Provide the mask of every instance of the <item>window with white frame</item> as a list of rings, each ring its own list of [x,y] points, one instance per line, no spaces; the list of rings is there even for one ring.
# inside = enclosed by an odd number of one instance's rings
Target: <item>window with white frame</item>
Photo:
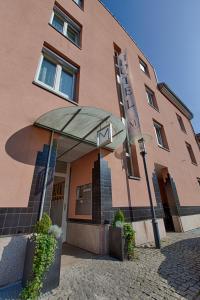
[[[189,143],[185,142],[186,143],[186,147],[188,151],[191,161],[193,164],[197,165],[197,162],[193,151],[192,147]]]
[[[153,91],[146,86],[145,89],[146,87],[146,92],[147,100],[150,106],[151,106],[158,110],[158,107],[155,95]]]
[[[65,36],[72,42],[77,45],[80,46],[80,40],[81,26],[80,26],[73,20],[68,16],[60,9],[56,7],[54,7],[54,10],[50,22],[53,27],[60,32]]]
[[[182,117],[180,115],[176,114],[177,116],[178,121],[181,129],[185,134],[186,132],[186,131]]]
[[[149,76],[149,72],[147,64],[140,58],[139,59],[139,64],[140,68],[145,74]]]
[[[154,121],[154,125],[156,137],[158,145],[162,147],[163,148],[169,149],[165,134],[164,129],[162,125]]]
[[[76,101],[76,92],[75,94],[76,86],[76,80],[79,69],[68,62],[50,50],[44,47],[41,57],[39,65],[36,76],[35,81],[44,87],[62,96],[67,99],[71,100]]]

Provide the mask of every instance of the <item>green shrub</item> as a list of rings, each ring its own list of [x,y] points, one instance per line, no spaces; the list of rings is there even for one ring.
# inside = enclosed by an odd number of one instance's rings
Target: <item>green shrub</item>
[[[113,224],[112,222],[113,227],[116,227],[116,223],[122,223],[122,227],[123,225],[123,224],[125,221],[124,213],[119,209],[116,213],[114,217]]]
[[[124,223],[123,228],[123,230],[124,236],[127,242],[128,257],[129,259],[134,258],[135,241],[135,232],[133,228],[131,223]]]
[[[35,230],[36,232],[31,237],[35,244],[35,250],[33,260],[33,270],[32,268],[33,275],[33,279],[27,283],[26,287],[25,287],[19,297],[24,300],[36,300],[39,296],[43,285],[43,281],[45,274],[54,261],[55,257],[55,253],[57,245],[57,241],[54,234],[48,232],[52,223],[50,217],[46,214],[44,214],[41,220],[37,222]]]
[[[35,232],[39,234],[41,233],[42,234],[48,234],[49,229],[52,224],[52,222],[48,214],[46,213],[44,213],[41,220],[38,221],[35,226]]]
[[[114,218],[112,225],[114,227],[119,227],[123,228],[123,234],[125,239],[127,243],[128,259],[130,259],[134,258],[135,242],[135,232],[133,228],[131,223],[125,223],[125,219],[124,214],[121,210],[118,210],[115,215]]]

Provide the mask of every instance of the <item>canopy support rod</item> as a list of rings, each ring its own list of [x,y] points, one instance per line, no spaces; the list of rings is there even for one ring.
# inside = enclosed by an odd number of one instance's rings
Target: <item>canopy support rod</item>
[[[110,115],[108,116],[102,120],[102,121],[91,130],[81,139],[83,140],[79,142],[69,149],[65,151],[60,155],[56,158],[58,159],[62,157],[62,156],[69,152],[82,143],[82,141],[83,141],[95,130],[100,126],[112,116]]]
[[[81,109],[81,108],[77,110],[75,114],[71,117],[69,121],[67,121],[67,123],[62,127],[61,132],[65,130],[64,129],[70,124],[68,123],[72,123],[70,122],[80,113]]]
[[[45,173],[44,183],[43,187],[41,203],[40,207],[39,216],[39,220],[41,220],[43,213],[44,207],[44,203],[46,194],[47,186],[48,176],[50,164],[51,155],[52,151],[53,143],[54,131],[51,131],[51,136],[50,140],[48,156],[46,168]]]

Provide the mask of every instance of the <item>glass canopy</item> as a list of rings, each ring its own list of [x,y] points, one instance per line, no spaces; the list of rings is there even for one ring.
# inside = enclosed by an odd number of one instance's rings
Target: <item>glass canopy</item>
[[[98,108],[92,107],[84,107],[79,106],[75,107],[69,107],[59,108],[48,112],[41,116],[35,123],[35,125],[61,134],[72,138],[82,143],[87,143],[96,146],[97,140],[97,131],[98,131],[111,123],[113,132],[113,139],[112,143],[106,145],[105,148],[112,150],[116,149],[120,145],[124,142],[126,136],[126,132],[125,127],[119,117],[116,117],[110,113]]]

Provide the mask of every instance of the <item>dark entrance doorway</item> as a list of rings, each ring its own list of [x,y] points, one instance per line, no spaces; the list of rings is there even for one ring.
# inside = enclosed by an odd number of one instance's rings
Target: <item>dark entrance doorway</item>
[[[156,173],[157,175],[160,192],[163,207],[164,213],[164,222],[165,228],[167,232],[174,232],[175,230],[173,216],[177,215],[176,212],[176,204],[174,200],[173,192],[171,184],[170,177],[168,172],[168,168],[163,166],[159,165],[156,164]]]

